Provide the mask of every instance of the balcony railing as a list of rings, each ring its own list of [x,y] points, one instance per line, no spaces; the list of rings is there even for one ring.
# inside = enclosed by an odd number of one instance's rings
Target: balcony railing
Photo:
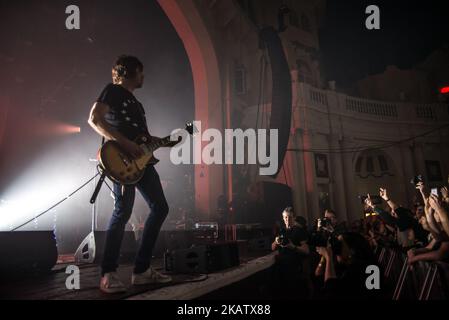
[[[346,109],[349,111],[361,113],[378,116],[384,117],[388,117],[397,118],[398,116],[397,105],[392,103],[388,103],[376,102],[368,100],[350,97],[346,97]]]
[[[388,102],[366,99],[355,97],[329,90],[322,90],[305,83],[298,83],[299,89],[298,94],[299,104],[303,107],[315,109],[318,111],[371,120],[388,121],[415,122],[428,122],[430,121],[449,122],[448,106],[442,103],[424,104],[401,102]]]

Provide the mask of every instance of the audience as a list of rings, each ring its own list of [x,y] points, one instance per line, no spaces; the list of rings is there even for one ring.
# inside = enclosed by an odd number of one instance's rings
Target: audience
[[[321,255],[322,260],[318,266],[316,273],[317,276],[324,275],[324,279],[323,298],[330,299],[349,299],[353,300],[360,299],[364,300],[375,297],[376,291],[367,290],[366,285],[366,270],[368,266],[375,265],[375,259],[371,248],[368,242],[362,235],[356,233],[348,232],[342,234],[337,237],[337,241],[331,246],[317,248],[317,252]]]
[[[435,261],[449,262],[449,191],[447,187],[442,187],[437,195],[435,190],[429,192],[423,182],[419,182],[416,186],[420,196],[414,201],[413,210],[400,205],[390,196],[386,188],[379,188],[379,203],[375,203],[369,194],[364,202],[366,217],[353,221],[346,228],[346,223],[338,221],[336,212],[330,209],[325,210],[323,218],[317,219],[312,228],[308,230],[307,221],[302,217],[294,215],[292,207],[285,209],[283,213],[285,228],[278,235],[272,245],[272,250],[279,250],[274,269],[274,281],[285,284],[297,283],[299,275],[310,280],[306,285],[310,288],[308,297],[330,299],[370,299],[379,297],[378,292],[366,290],[366,267],[377,264],[374,253],[379,248],[389,248],[403,253],[407,263],[411,266],[420,261],[436,262]],[[310,270],[306,265],[312,266],[313,274]],[[294,293],[290,292],[291,297],[295,297]]]

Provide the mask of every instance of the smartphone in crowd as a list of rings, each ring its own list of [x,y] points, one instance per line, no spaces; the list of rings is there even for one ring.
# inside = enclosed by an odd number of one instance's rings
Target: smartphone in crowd
[[[431,194],[432,194],[438,197],[438,188],[432,188],[431,190]]]

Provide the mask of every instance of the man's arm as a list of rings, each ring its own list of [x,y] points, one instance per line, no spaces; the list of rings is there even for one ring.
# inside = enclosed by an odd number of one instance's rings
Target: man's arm
[[[321,257],[320,261],[315,270],[315,273],[314,273],[316,277],[319,277],[323,275],[325,270],[326,263],[326,259],[323,257]]]
[[[110,125],[105,119],[105,115],[110,111],[110,107],[106,104],[98,102],[96,102],[91,109],[88,121],[89,125],[100,135],[106,138],[106,139],[115,141],[121,145],[129,154],[135,157],[140,157],[143,153],[139,146],[135,142],[131,141],[124,136]]]
[[[447,204],[449,204],[449,191],[448,187],[445,186],[441,188],[440,191],[442,195],[442,200]]]
[[[430,232],[435,239],[440,239],[442,231],[440,229],[435,219],[434,215],[434,211],[431,207],[429,203],[429,199],[427,199],[426,202],[424,212],[425,210],[425,214],[430,231]]]
[[[380,188],[380,192],[379,192],[382,199],[386,201],[386,202],[392,210],[394,210],[398,207],[395,202],[392,201],[389,197],[385,188]]]
[[[370,208],[371,209],[381,217],[385,222],[385,223],[396,227],[397,225],[397,221],[398,219],[390,214],[379,207],[373,204],[372,200],[369,194],[368,194],[366,199],[365,200],[365,204],[366,208]]]
[[[437,250],[435,250],[424,253],[410,257],[409,258],[409,262],[410,264],[414,263],[418,261],[439,261],[444,259],[448,257],[449,255],[449,242],[442,242],[440,248]]]
[[[448,234],[449,236],[449,219],[447,211],[444,208],[440,203],[438,197],[432,194],[429,198],[429,203],[430,205],[435,211],[439,216],[443,229],[447,236]]]
[[[397,218],[394,217],[389,213],[385,211],[381,208],[376,206],[373,206],[373,211],[379,215],[388,225],[397,227]]]
[[[434,217],[434,213],[429,203],[429,197],[427,194],[425,186],[423,182],[421,182],[417,184],[416,188],[419,190],[423,200],[424,204],[424,210],[425,214],[430,230],[431,233],[434,238],[439,239],[441,233],[440,229],[437,224]]]
[[[279,237],[276,237],[272,244],[271,249],[272,247],[272,251],[276,251],[279,247],[280,246]]]
[[[433,248],[437,240],[433,239],[432,240],[427,246],[423,248],[411,249],[415,255],[417,255],[425,253],[432,251]]]

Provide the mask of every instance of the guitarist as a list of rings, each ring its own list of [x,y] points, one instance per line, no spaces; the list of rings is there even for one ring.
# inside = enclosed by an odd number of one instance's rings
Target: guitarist
[[[127,291],[124,285],[119,279],[116,271],[118,267],[118,260],[125,227],[132,213],[135,196],[135,187],[140,192],[150,208],[151,212],[146,220],[142,236],[136,257],[131,282],[135,285],[154,283],[167,283],[171,281],[171,277],[162,274],[150,267],[153,248],[162,225],[168,213],[169,209],[161,184],[159,176],[152,164],[146,168],[143,178],[135,185],[121,185],[115,182],[113,187],[114,193],[115,205],[107,231],[105,243],[104,256],[101,267],[101,273],[100,290],[106,293],[114,293]],[[137,58],[132,56],[123,55],[118,57],[113,67],[112,72],[113,83],[106,86],[91,110],[88,122],[95,131],[106,139],[116,141],[131,156],[138,158],[143,155],[143,150],[134,141],[140,134],[149,134],[143,106],[133,94],[134,90],[142,88],[144,80],[143,65]]]

